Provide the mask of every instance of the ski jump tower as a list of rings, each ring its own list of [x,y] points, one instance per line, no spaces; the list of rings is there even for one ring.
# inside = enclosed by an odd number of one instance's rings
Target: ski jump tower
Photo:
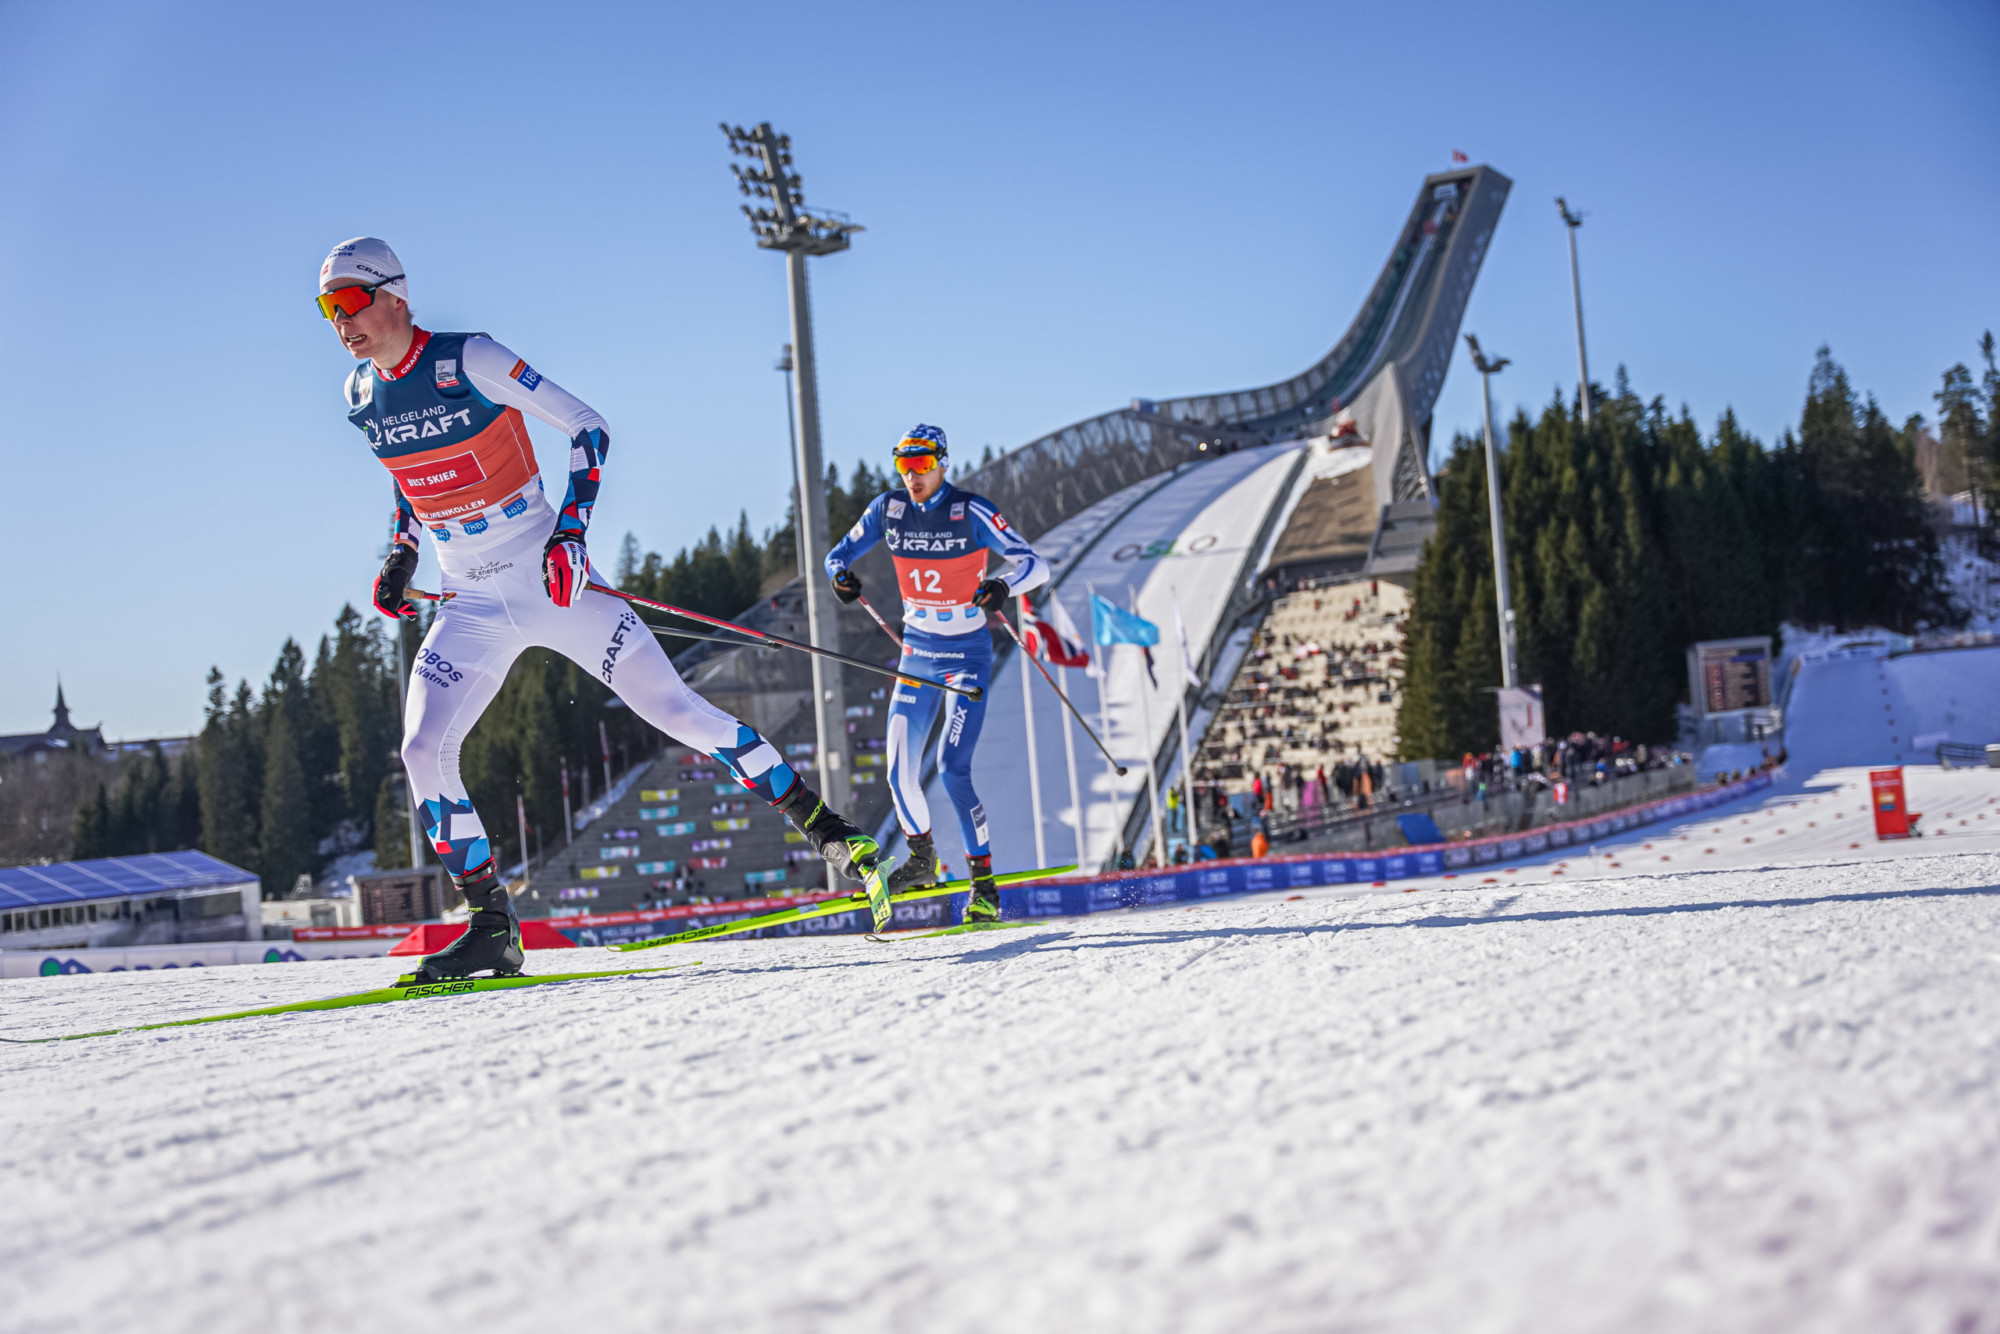
[[[1374,286],[1341,341],[1312,367],[1289,379],[1255,389],[1131,404],[1049,434],[1003,456],[972,475],[965,485],[992,498],[1023,532],[1034,537],[1129,484],[1196,458],[1208,450],[1322,435],[1355,434],[1372,445],[1377,506],[1431,504],[1433,487],[1428,465],[1432,412],[1450,363],[1463,314],[1512,182],[1490,167],[1473,166],[1426,177]]]

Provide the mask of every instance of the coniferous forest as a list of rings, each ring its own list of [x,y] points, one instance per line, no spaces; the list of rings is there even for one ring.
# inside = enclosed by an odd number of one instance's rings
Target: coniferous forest
[[[1768,448],[1746,435],[1729,413],[1706,438],[1686,411],[1670,417],[1661,398],[1642,402],[1621,370],[1615,392],[1596,394],[1589,428],[1560,396],[1535,419],[1515,417],[1499,462],[1521,681],[1542,684],[1549,735],[1588,731],[1651,742],[1672,741],[1686,692],[1684,649],[1697,640],[1778,633],[1782,623],[1843,628],[1874,626],[1905,632],[1958,623],[1919,478],[1920,415],[1894,426],[1823,348],[1811,373],[1798,429]],[[1493,690],[1501,678],[1485,467],[1481,442],[1461,435],[1438,479],[1437,527],[1416,576],[1406,637],[1407,673],[1398,722],[1404,758],[1449,758],[1492,750],[1499,740]],[[1939,397],[1942,456],[1957,470],[1946,483],[1989,491],[2000,459],[2000,383],[1988,334],[1981,386],[1963,364],[1946,373]]]

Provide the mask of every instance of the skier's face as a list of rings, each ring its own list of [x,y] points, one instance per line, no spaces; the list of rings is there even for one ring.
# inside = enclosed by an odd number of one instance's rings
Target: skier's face
[[[919,504],[927,502],[942,486],[944,478],[944,470],[942,466],[933,468],[926,472],[902,476],[905,484],[913,500]]]
[[[341,311],[335,314],[332,324],[342,343],[356,359],[372,359],[385,366],[393,366],[407,351],[412,334],[411,316],[406,301],[379,290],[369,305],[352,314]],[[340,283],[332,290],[358,284]]]

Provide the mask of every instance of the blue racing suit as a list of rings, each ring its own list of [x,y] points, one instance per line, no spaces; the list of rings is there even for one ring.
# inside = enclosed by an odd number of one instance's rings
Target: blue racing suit
[[[971,600],[986,577],[989,551],[1012,565],[995,574],[1017,597],[1047,582],[1049,567],[988,500],[946,484],[922,506],[901,489],[878,496],[824,560],[827,577],[836,576],[879,543],[889,548],[903,604],[903,668],[959,685],[986,688],[991,674],[992,645],[985,614]],[[891,696],[886,739],[890,784],[898,821],[907,836],[931,831],[931,818],[921,781],[920,756],[946,694],[933,687],[916,688],[899,683]],[[990,851],[985,815],[972,783],[971,766],[986,704],[951,694],[939,746],[939,770],[959,817],[967,855],[984,856]]]

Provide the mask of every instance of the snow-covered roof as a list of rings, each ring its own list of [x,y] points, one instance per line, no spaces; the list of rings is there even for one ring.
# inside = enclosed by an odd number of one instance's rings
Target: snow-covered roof
[[[32,906],[45,906],[149,894],[185,894],[206,889],[240,886],[258,878],[252,873],[196,850],[169,853],[0,868],[0,910]]]

